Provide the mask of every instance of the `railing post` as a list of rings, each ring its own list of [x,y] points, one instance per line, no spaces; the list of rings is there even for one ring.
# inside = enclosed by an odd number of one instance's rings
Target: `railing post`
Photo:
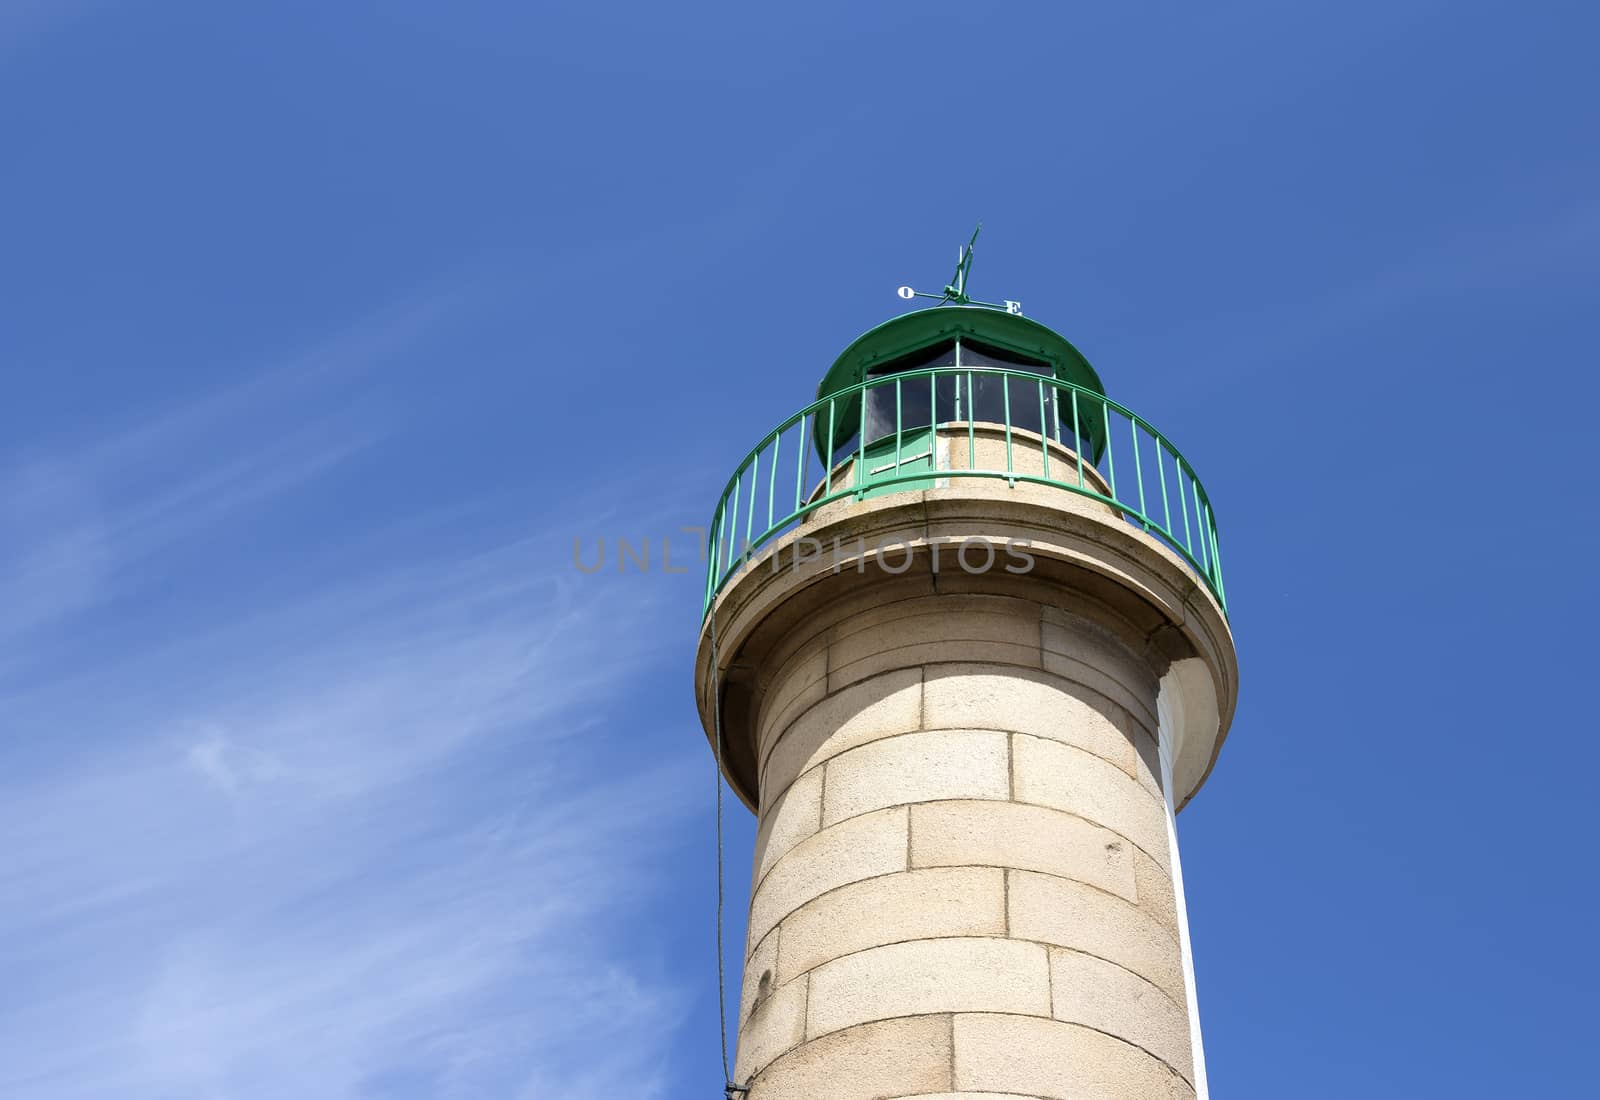
[[[1142,461],[1139,443],[1138,420],[1130,416],[1129,422],[1135,461],[1135,475],[1138,488],[1140,520],[1145,530],[1149,530],[1150,524],[1148,518],[1146,504],[1146,496],[1142,478]]]
[[[1174,451],[1175,473],[1181,510],[1184,518],[1184,524],[1185,546],[1191,558],[1195,556],[1189,518],[1189,514],[1183,486],[1183,478],[1184,462],[1178,454]]]
[[[833,492],[835,440],[835,413],[836,397],[830,397],[829,404],[829,420],[827,453],[824,462],[824,488],[823,499],[830,497]]]
[[[1158,476],[1160,483],[1164,514],[1164,521],[1163,530],[1170,538],[1173,534],[1170,519],[1170,506],[1167,488],[1165,482],[1163,452],[1165,448],[1164,440],[1152,432],[1156,447],[1155,457],[1157,464]]]
[[[1074,448],[1077,458],[1078,487],[1082,489],[1084,485],[1083,441],[1080,429],[1080,423],[1077,388],[1073,387],[1069,391],[1071,397],[1074,441]]]
[[[722,537],[726,514],[726,495],[720,502],[708,537],[712,540],[710,544],[711,590],[708,605],[714,602],[716,593],[720,587],[722,576],[722,566],[723,554]]]
[[[968,413],[967,417],[969,440],[969,470],[976,468],[975,459],[975,396],[972,373],[969,369],[966,374],[968,393]]]
[[[1121,502],[1117,491],[1114,462],[1114,450],[1112,440],[1113,434],[1110,430],[1110,423],[1109,404],[1102,399],[1103,424],[1106,438],[1106,450],[1108,466],[1108,478],[1112,499]]]
[[[1211,579],[1213,583],[1213,590],[1225,614],[1227,609],[1225,590],[1220,563],[1220,554],[1214,516],[1207,503],[1207,515],[1211,547]]]
[[[731,569],[734,559],[734,541],[737,531],[737,519],[738,505],[743,476],[742,470],[736,478],[732,495],[732,502],[727,511],[731,522],[727,523],[728,531],[728,552],[727,563]]]
[[[900,375],[895,375],[895,398],[896,416],[895,439],[895,477],[899,476],[901,465],[901,457],[903,448],[902,435],[903,418],[902,413],[902,388]]]
[[[1005,431],[1007,478],[1010,487],[1015,488],[1011,411],[1009,397],[1009,374],[1003,373],[999,375],[1002,386]]]
[[[703,614],[709,611],[714,598],[717,555],[716,550],[715,531],[719,520],[720,504],[707,531],[707,564],[706,575],[703,587]]]
[[[1050,440],[1046,425],[1044,397],[1044,381],[1042,376],[1037,383],[1038,391],[1040,423],[1041,447],[1043,473],[1044,479],[1049,480],[1049,456],[1048,445]]]
[[[755,512],[757,495],[760,450],[753,456],[749,470],[751,481],[751,486],[747,511],[746,533],[744,542],[746,549],[744,553],[748,555],[748,549],[752,542],[753,522]]]
[[[855,469],[855,496],[858,501],[864,498],[865,488],[864,454],[867,393],[867,383],[863,380],[858,391],[858,410],[859,414],[857,455],[854,463]]]
[[[790,514],[799,513],[803,500],[803,494],[804,474],[809,450],[807,433],[805,429],[806,414],[802,414],[799,424],[797,473],[795,483],[795,492],[794,505]]]
[[[768,531],[774,524],[775,493],[776,477],[778,469],[782,434],[781,430],[773,435],[773,453],[770,460],[771,468],[769,475],[769,485],[767,519]]]

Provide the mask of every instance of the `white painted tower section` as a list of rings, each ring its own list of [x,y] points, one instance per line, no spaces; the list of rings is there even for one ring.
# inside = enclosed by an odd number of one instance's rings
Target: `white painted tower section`
[[[1176,810],[1173,802],[1174,762],[1181,754],[1183,737],[1188,728],[1183,680],[1205,675],[1204,670],[1194,667],[1200,663],[1193,658],[1174,663],[1162,679],[1158,698],[1159,746],[1175,902],[1182,956],[1194,1075],[1193,1080],[1197,1100],[1209,1100],[1209,1095],[1188,916],[1176,827]],[[1192,716],[1198,721],[1194,736],[1215,737],[1216,715],[1212,713]],[[1192,699],[1204,699],[1204,680],[1190,685],[1187,695]]]

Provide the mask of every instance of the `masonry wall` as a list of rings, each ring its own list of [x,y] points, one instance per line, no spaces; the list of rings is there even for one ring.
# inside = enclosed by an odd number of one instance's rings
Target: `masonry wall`
[[[749,1100],[878,1100],[982,1095],[1046,1100],[1190,1098],[1194,1093],[1183,975],[1156,743],[1157,672],[1093,623],[1031,600],[985,595],[938,595],[899,600],[863,613],[804,642],[776,669],[764,694],[757,729],[760,810],[735,1078],[754,1081]]]

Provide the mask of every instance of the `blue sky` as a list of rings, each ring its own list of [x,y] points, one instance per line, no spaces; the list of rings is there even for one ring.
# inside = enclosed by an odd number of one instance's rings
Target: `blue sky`
[[[0,1094],[42,1100],[711,1097],[719,1090],[712,948],[711,769],[690,698],[699,577],[575,570],[571,540],[661,539],[706,519],[729,472],[759,436],[801,405],[845,342],[898,310],[897,284],[937,285],[980,216],[974,295],[1014,298],[1085,351],[1113,394],[1177,441],[1205,479],[1218,513],[1242,668],[1242,701],[1218,770],[1180,821],[1211,1082],[1217,1097],[1573,1096],[1590,1090],[1594,904],[1589,629],[1597,608],[1592,326],[1600,274],[1595,15],[1581,4],[1035,5],[200,4],[25,0],[0,5],[0,836]],[[729,890],[743,899],[752,829],[734,810]]]

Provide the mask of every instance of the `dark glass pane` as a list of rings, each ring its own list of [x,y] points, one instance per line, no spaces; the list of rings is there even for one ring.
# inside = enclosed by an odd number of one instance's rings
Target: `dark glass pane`
[[[973,372],[971,376],[972,393],[966,404],[970,418],[976,421],[1003,424],[1007,423],[1007,393],[1009,389],[1009,422],[1013,428],[1042,433],[1046,425],[1054,439],[1054,389],[1048,382]],[[1043,400],[1044,423],[1040,419],[1040,386],[1044,387]],[[1070,425],[1066,430],[1070,436]]]
[[[869,443],[894,434],[896,427],[896,384],[890,381],[879,381],[866,393],[866,438]],[[930,405],[930,376],[901,379],[899,387],[900,429],[904,432],[929,426],[932,412]],[[942,366],[953,366],[955,362],[955,346],[953,342],[918,351],[868,370],[869,381],[907,372]],[[954,415],[954,380],[940,378],[939,383],[940,405],[939,416],[947,419]]]
[[[1047,428],[1054,439],[1054,388],[1044,384],[1043,402],[1044,421],[1040,417],[1040,383],[1027,379],[973,373],[971,399],[964,413],[976,421],[1003,424],[1007,422],[1006,399],[1009,390],[1010,407],[1009,422],[1013,428],[1042,433]],[[1047,378],[1053,373],[1049,364],[1037,359],[980,343],[963,340],[959,350],[960,366],[1002,368],[1036,374]]]
[[[974,421],[1001,424],[1007,423],[1006,400],[1009,390],[1011,426],[1015,429],[1043,434],[1073,448],[1070,402],[1066,393],[1058,393],[1049,381],[1054,370],[1042,360],[981,343],[962,340],[959,349],[959,367],[974,368],[969,392],[966,373],[931,377],[902,378],[899,383],[899,426],[903,434],[926,428],[931,422]],[[868,380],[877,383],[865,393],[866,442],[870,444],[896,433],[896,384],[888,379],[903,373],[956,364],[958,352],[954,342],[918,351],[868,370]],[[853,423],[847,433],[841,425],[835,461],[845,458],[858,447]],[[979,373],[982,368],[1001,368],[1040,376],[1040,380]],[[930,384],[937,389],[937,407],[930,407]],[[1041,381],[1043,385],[1043,417],[1041,421]]]
[[[980,366],[1003,367],[1026,370],[1032,373],[1048,375],[1052,372],[1049,364],[1035,358],[977,342],[963,340],[960,349],[960,366]]]
[[[907,355],[870,368],[867,373],[870,378],[938,366],[955,365],[955,346],[953,341],[931,347],[920,349]]]

